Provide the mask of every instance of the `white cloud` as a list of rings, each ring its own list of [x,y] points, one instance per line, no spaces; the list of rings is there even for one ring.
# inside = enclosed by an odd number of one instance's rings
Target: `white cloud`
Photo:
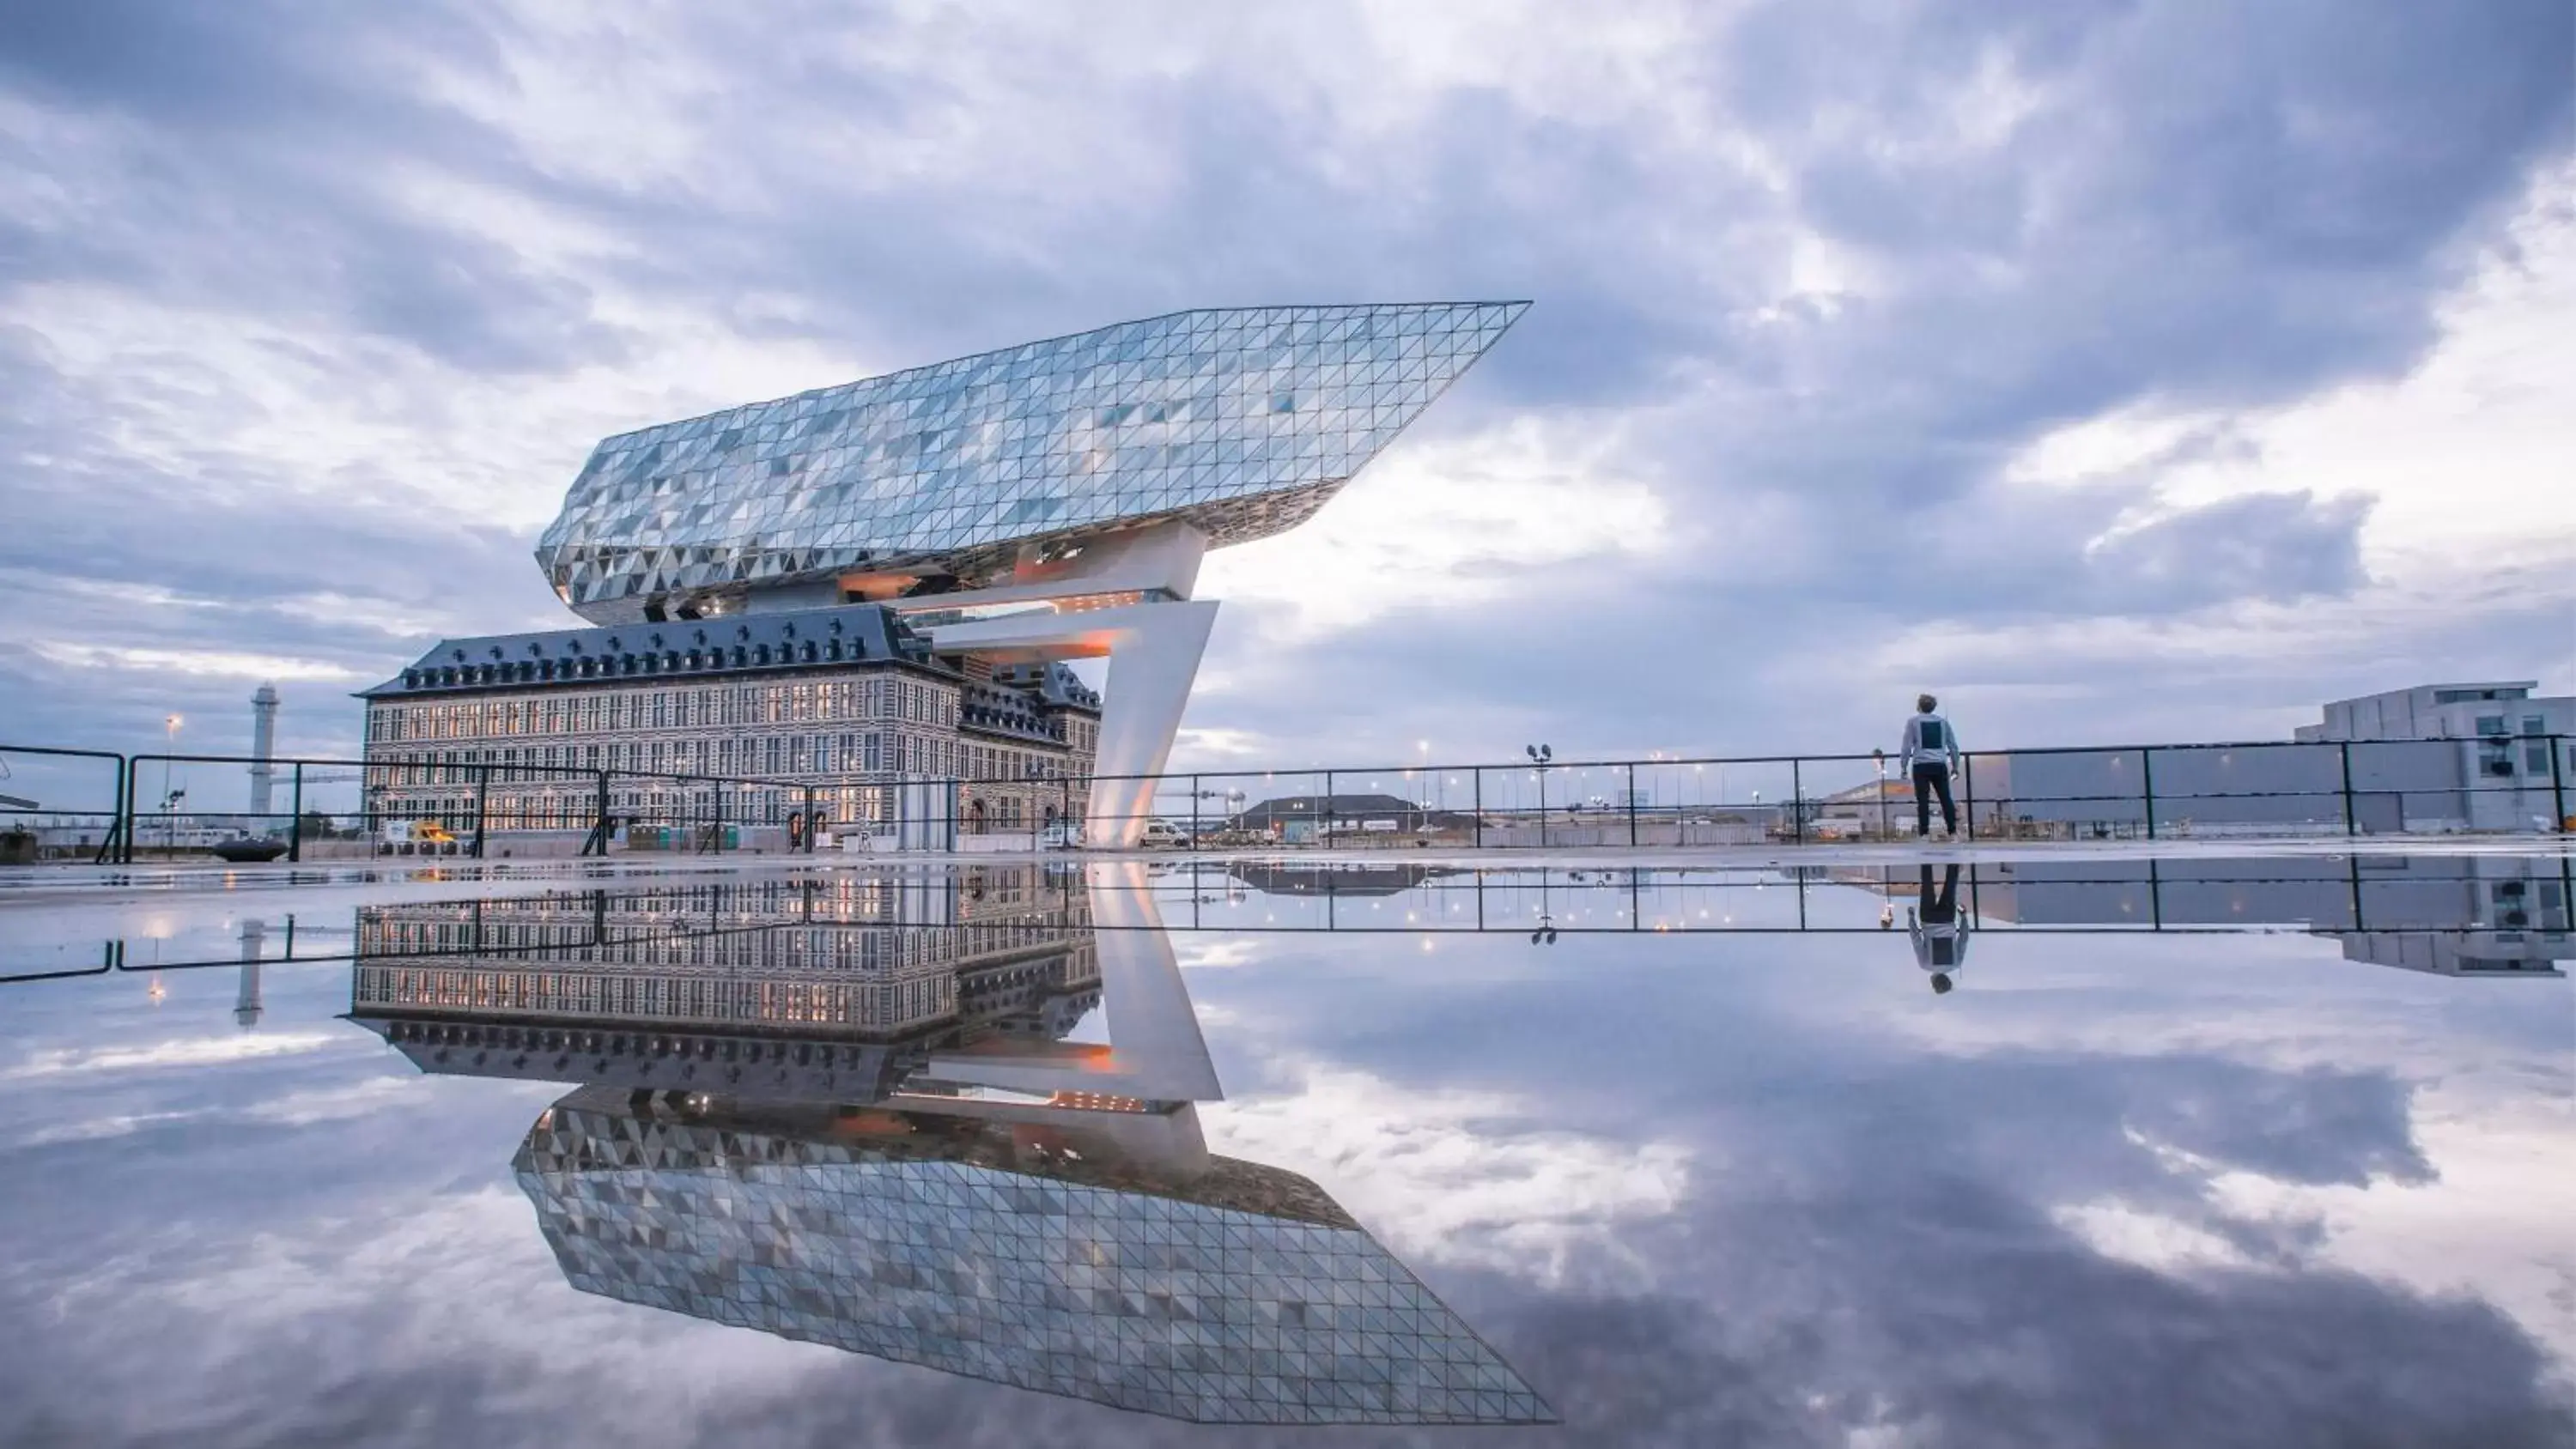
[[[33,652],[52,663],[75,668],[177,673],[215,677],[273,680],[345,680],[359,678],[359,671],[322,661],[227,650],[133,647],[37,640],[30,645]]]
[[[1252,1161],[1295,1161],[1400,1257],[1481,1266],[1552,1282],[1566,1274],[1578,1250],[1620,1261],[1619,1229],[1633,1219],[1672,1214],[1687,1198],[1693,1153],[1682,1144],[1660,1141],[1632,1144],[1530,1125],[1530,1111],[1506,1093],[1399,1086],[1360,1069],[1309,1062],[1281,1064],[1296,1081],[1294,1089],[1204,1107],[1212,1150]]]
[[[93,1048],[51,1048],[32,1053],[16,1065],[0,1072],[0,1079],[22,1079],[91,1072],[118,1072],[175,1067],[202,1067],[256,1058],[307,1053],[350,1043],[347,1037],[321,1033],[262,1032],[210,1037],[172,1039],[147,1045]]]
[[[2131,529],[2170,512],[2252,492],[2361,493],[2375,500],[2363,535],[2366,563],[2389,587],[2434,586],[2451,598],[2475,567],[2564,566],[2576,557],[2576,486],[2568,472],[2576,450],[2576,319],[2576,162],[2539,175],[2515,223],[2437,310],[2442,341],[2403,378],[2348,384],[2283,407],[2243,412],[2137,404],[2058,428],[2027,447],[2006,470],[2006,482],[2024,486],[2079,487],[2143,473],[2155,481],[2154,505],[2121,521]],[[2250,639],[2263,631],[2241,620],[2229,632]]]
[[[1616,427],[1548,426],[1527,417],[1490,434],[1433,444],[1398,444],[1306,525],[1284,536],[1211,555],[1201,574],[1201,593],[1254,608],[1270,625],[1265,642],[1300,642],[1358,628],[1390,613],[1411,608],[1469,608],[1509,601],[1516,607],[1538,607],[1577,588],[1580,574],[1655,555],[1665,542],[1666,505],[1644,481],[1613,472],[1619,441]],[[1222,693],[1227,681],[1203,684],[1204,692]]]

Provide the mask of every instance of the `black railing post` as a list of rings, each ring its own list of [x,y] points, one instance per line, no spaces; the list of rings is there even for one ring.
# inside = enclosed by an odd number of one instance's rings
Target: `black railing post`
[[[1481,789],[1483,766],[1471,766],[1472,814],[1473,824],[1472,829],[1473,849],[1482,849],[1482,793]],[[1482,883],[1480,875],[1479,882],[1479,906],[1481,927]]]
[[[1975,794],[1973,782],[1973,755],[1961,754],[1961,789],[1963,810],[1962,817],[1965,830],[1965,839],[1971,841],[1975,840]]]
[[[2350,744],[2349,740],[2339,742],[2342,804],[2346,836],[2350,837],[2358,834],[2354,796]]]
[[[1330,847],[1335,807],[1334,772],[1328,770],[1324,774],[1324,790],[1321,802],[1322,829],[1320,844]]]
[[[488,787],[491,767],[487,764],[477,764],[476,789],[474,812],[474,831],[471,852],[474,859],[485,858],[488,805]]]
[[[1545,798],[1545,774],[1546,766],[1543,761],[1535,769],[1538,831],[1538,849],[1545,850],[1547,843],[1547,810]]]
[[[2140,751],[2142,766],[2142,783],[2146,837],[2151,840],[2157,838],[2152,771],[2153,752],[2151,747],[2142,747]]]
[[[114,812],[93,858],[93,864],[102,865],[113,863],[122,835],[127,796],[126,783],[126,759],[119,753],[114,774],[113,802]]]
[[[610,777],[607,771],[603,770],[598,773],[595,783],[595,830],[599,855],[604,858],[609,852],[610,818]]]
[[[1792,802],[1794,841],[1802,845],[1805,841],[1802,771],[1802,762],[1794,757],[1791,762],[1792,766]]]
[[[1188,847],[1194,854],[1197,850],[1201,827],[1200,806],[1202,782],[1200,775],[1194,774],[1190,777],[1191,825]]]
[[[136,805],[136,771],[140,763],[140,756],[127,761],[124,772],[123,830],[121,840],[120,863],[130,865],[134,863],[135,838],[138,828]]]
[[[290,808],[291,820],[288,859],[290,863],[300,863],[301,857],[303,764],[299,762],[293,766],[291,777]]]
[[[2567,736],[2551,735],[2547,737],[2551,769],[2553,805],[2552,833],[2564,833],[2568,828],[2568,814],[2563,767]]]
[[[1633,849],[1639,845],[1636,794],[1635,763],[1630,762],[1625,765],[1627,792],[1626,806],[1629,846]]]
[[[815,788],[809,784],[804,787],[803,795],[804,817],[804,853],[811,856],[814,852],[817,833],[817,818],[815,812]]]

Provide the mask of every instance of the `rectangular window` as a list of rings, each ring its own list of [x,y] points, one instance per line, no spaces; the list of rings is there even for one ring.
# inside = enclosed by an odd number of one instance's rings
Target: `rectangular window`
[[[2536,715],[2525,715],[2521,721],[2521,733],[2526,736],[2539,736],[2547,733],[2547,722],[2544,716]]]
[[[2547,774],[2550,767],[2550,753],[2547,744],[2530,744],[2525,746],[2525,762],[2527,771],[2535,775]]]
[[[2501,715],[2480,715],[2475,719],[2475,733],[2482,737],[2500,736],[2507,733],[2505,717]]]

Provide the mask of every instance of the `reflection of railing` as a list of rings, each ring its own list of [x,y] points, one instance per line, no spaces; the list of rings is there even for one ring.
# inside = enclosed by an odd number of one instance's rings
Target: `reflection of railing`
[[[1065,909],[1080,898],[1151,897],[1151,914],[1086,921],[1084,933],[1132,931],[1423,935],[1527,932],[1537,923],[1553,935],[1875,934],[1889,928],[1869,910],[1850,916],[1816,907],[1869,895],[1893,905],[1915,893],[1932,866],[1496,868],[1223,863],[1210,859],[1175,862],[1176,869],[1133,887],[1050,870],[1012,903],[1017,910]],[[2247,861],[2084,861],[1966,862],[1936,868],[1957,876],[1953,898],[1978,929],[2023,934],[2417,933],[2461,938],[2522,936],[2576,958],[2576,858],[2341,856]],[[799,900],[802,914],[755,924],[688,928],[658,919],[647,930],[612,931],[617,912],[645,897],[599,890],[507,898],[514,904],[572,905],[593,924],[586,936],[529,944],[487,935],[479,912],[461,939],[444,945],[405,944],[391,954],[412,958],[524,958],[830,925],[952,930],[972,939],[993,928],[972,922],[938,925],[813,914],[819,883],[866,877],[790,877],[778,885]],[[102,940],[98,965],[0,976],[0,982],[244,965],[238,955],[179,961],[133,961],[123,939]],[[352,935],[300,953],[296,917],[286,915],[272,962],[353,962],[365,954]],[[682,887],[682,894],[706,892],[711,911],[731,886]]]
[[[495,958],[542,960],[550,953],[603,949],[626,945],[644,946],[749,934],[787,928],[775,922],[749,925],[687,927],[657,924],[650,928],[613,934],[608,927],[608,911],[615,898],[607,892],[582,892],[578,898],[592,909],[593,930],[585,937],[534,943],[517,943],[485,938],[478,918],[466,940],[449,944],[406,946],[400,954],[404,960]],[[285,913],[277,953],[267,954],[264,939],[258,956],[235,955],[181,960],[131,960],[129,941],[118,937],[103,940],[99,965],[41,971],[0,974],[0,985],[103,975],[116,971],[144,973],[274,964],[328,964],[357,961],[366,955],[351,932],[324,932],[331,949],[299,951],[299,917]],[[301,938],[309,944],[314,933],[307,927]]]
[[[2049,861],[1846,867],[1518,867],[1254,866],[1213,861],[1182,862],[1155,883],[1161,920],[1173,931],[1419,935],[1527,932],[1538,921],[1557,934],[1875,934],[1889,928],[1875,910],[1834,910],[1870,898],[1892,905],[1910,900],[1930,874],[1954,878],[1957,906],[1983,929],[2025,934],[2188,934],[2424,932],[2459,936],[2525,933],[2576,953],[2576,857],[2415,857],[2354,855],[2245,861]]]

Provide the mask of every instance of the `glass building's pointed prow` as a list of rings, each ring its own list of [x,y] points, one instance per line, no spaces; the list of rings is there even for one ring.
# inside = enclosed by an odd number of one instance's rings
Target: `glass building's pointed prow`
[[[567,604],[598,623],[723,607],[756,590],[823,584],[851,572],[934,572],[972,588],[1006,572],[1024,544],[1166,521],[1187,524],[1216,547],[1263,537],[1301,523],[1503,335],[1528,304],[1507,301],[1190,310],[1035,342],[612,436],[595,449],[539,543],[537,559]]]

